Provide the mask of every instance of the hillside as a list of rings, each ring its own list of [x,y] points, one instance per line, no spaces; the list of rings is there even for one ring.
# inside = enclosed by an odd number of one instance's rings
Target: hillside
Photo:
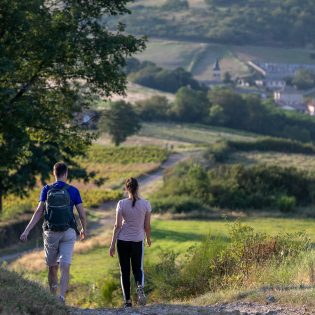
[[[296,0],[215,0],[196,1],[192,0],[144,1],[133,1],[130,7],[134,13],[125,17],[121,20],[128,25],[127,30],[135,34],[145,34],[156,37],[165,37],[181,39],[212,41],[220,43],[265,45],[298,47],[314,45],[314,8],[313,1],[309,0],[302,1]]]
[[[35,283],[25,280],[17,274],[1,267],[0,270],[0,314],[6,315],[9,314],[20,315],[18,314],[29,315],[33,314],[40,315],[64,315],[68,314],[67,308],[57,302],[58,301],[39,285]]]

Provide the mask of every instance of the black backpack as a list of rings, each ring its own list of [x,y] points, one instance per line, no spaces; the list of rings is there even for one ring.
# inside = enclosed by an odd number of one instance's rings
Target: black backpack
[[[66,184],[61,188],[52,187],[48,190],[46,203],[45,216],[44,229],[55,231],[65,231],[72,226],[76,231],[76,224],[71,205],[71,199],[68,191],[67,190],[70,186]]]

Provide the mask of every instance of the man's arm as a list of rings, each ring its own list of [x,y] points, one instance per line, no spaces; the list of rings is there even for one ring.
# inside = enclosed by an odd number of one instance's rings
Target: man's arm
[[[76,208],[78,212],[80,221],[81,223],[81,228],[82,226],[80,233],[80,239],[83,240],[87,237],[87,223],[86,214],[82,203],[75,205]]]
[[[42,216],[44,211],[44,207],[45,203],[41,201],[40,201],[37,208],[34,213],[29,223],[20,237],[20,240],[25,241],[26,241],[29,233],[37,223],[38,223]]]
[[[151,217],[151,212],[147,211],[149,212],[146,212],[144,224],[144,229],[146,234],[146,238],[148,246],[151,246],[151,223],[150,225]]]
[[[112,238],[109,253],[112,258],[115,254],[115,246],[118,235],[119,232],[122,226],[122,215],[120,211],[117,211],[116,214],[116,221],[114,226]]]

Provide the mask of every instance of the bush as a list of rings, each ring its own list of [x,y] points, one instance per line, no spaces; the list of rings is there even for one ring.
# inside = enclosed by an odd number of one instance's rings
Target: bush
[[[277,198],[276,203],[277,208],[281,211],[284,212],[292,211],[294,208],[296,204],[296,200],[294,196],[290,196],[282,195]]]
[[[152,208],[153,208],[155,212],[163,213],[167,212],[174,213],[183,213],[192,211],[197,210],[203,210],[206,208],[205,207],[200,200],[193,198],[189,196],[175,196],[163,197],[159,198],[155,196],[155,197],[151,199]]]
[[[237,286],[237,287],[266,284],[272,273],[276,282],[278,271],[288,264],[294,265],[299,263],[301,256],[309,252],[311,247],[308,237],[302,233],[271,236],[254,231],[252,227],[237,222],[230,225],[228,240],[222,236],[208,237],[197,247],[190,248],[185,259],[179,260],[177,254],[171,251],[162,251],[159,263],[146,269],[148,276],[153,297],[158,297],[165,300],[174,299],[185,299],[211,291],[216,291]],[[261,274],[260,270],[264,270],[265,274]],[[290,277],[287,281],[293,281]]]
[[[302,143],[295,140],[266,137],[267,138],[262,138],[256,141],[251,142],[247,141],[228,141],[227,144],[231,149],[242,151],[272,151],[284,153],[310,154],[311,155],[315,154],[315,146],[311,144],[306,143]]]
[[[155,194],[156,206],[163,212],[167,211],[176,212],[180,210],[184,212],[197,209],[209,209],[209,205],[221,208],[240,209],[278,209],[282,211],[288,211],[293,209],[295,205],[304,206],[312,204],[314,201],[315,176],[309,174],[304,171],[300,171],[292,167],[284,168],[278,166],[256,165],[248,167],[239,164],[229,165],[221,165],[214,168],[207,172],[200,164],[188,162],[190,163],[182,163],[165,174],[163,187],[159,192]]]
[[[163,121],[168,120],[171,116],[171,108],[172,106],[169,102],[167,98],[163,96],[155,95],[148,99],[144,100],[136,101],[135,106],[136,111],[141,119],[145,121]]]
[[[191,73],[182,68],[177,68],[173,70],[167,70],[157,66],[151,62],[143,62],[141,65],[139,70],[129,74],[129,78],[132,82],[155,89],[167,92],[174,93],[181,87],[185,86],[189,86],[193,89],[197,90],[202,89],[201,85],[193,77]]]

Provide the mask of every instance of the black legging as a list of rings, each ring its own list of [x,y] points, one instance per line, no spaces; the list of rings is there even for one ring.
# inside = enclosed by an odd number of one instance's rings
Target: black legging
[[[123,294],[125,300],[130,300],[130,263],[131,261],[132,270],[136,284],[144,285],[143,262],[143,241],[138,242],[118,240],[117,243],[117,250],[119,259],[121,274],[121,282]]]

